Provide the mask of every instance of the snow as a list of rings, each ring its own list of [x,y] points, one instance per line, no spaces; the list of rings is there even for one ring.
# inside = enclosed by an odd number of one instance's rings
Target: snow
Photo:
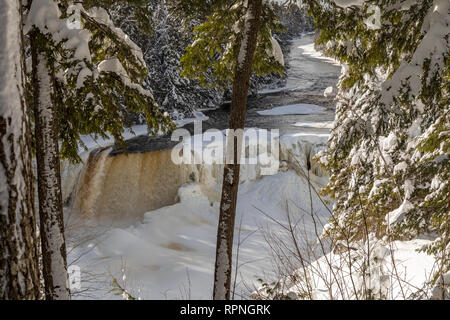
[[[81,265],[85,274],[98,274],[105,281],[96,286],[94,295],[103,298],[113,298],[105,293],[112,288],[108,285],[114,275],[118,280],[126,278],[131,294],[148,299],[172,299],[177,298],[210,299],[212,295],[215,250],[219,208],[220,178],[215,175],[217,169],[212,166],[195,171],[206,178],[182,186],[178,191],[178,202],[146,213],[142,219],[126,225],[116,226],[114,221],[83,221],[84,225],[92,223],[92,237],[85,243],[71,246],[70,259]],[[282,233],[276,222],[286,223],[288,212],[302,218],[302,228],[315,240],[312,222],[308,214],[310,209],[308,183],[302,174],[292,169],[292,163],[298,163],[301,171],[305,172],[306,159],[327,147],[329,133],[317,134],[301,132],[280,137],[280,148],[282,159],[286,159],[285,172],[280,169],[270,176],[262,176],[248,166],[241,172],[235,235],[240,234],[245,240],[240,247],[240,264],[237,285],[239,294],[249,294],[246,288],[258,285],[257,278],[266,277],[277,279],[278,275],[273,272],[274,262],[266,236],[268,232]],[[401,292],[395,284],[399,280],[393,273],[392,259],[398,264],[401,279],[409,293],[422,286],[432,273],[434,257],[415,251],[430,241],[424,240],[385,242],[373,239],[371,251],[367,253],[363,244],[358,244],[354,255],[361,266],[366,255],[374,262],[371,271],[372,279],[357,279],[357,286],[367,286],[392,298],[400,298]],[[320,113],[326,109],[317,105],[297,104],[257,112],[261,115],[280,115]],[[319,299],[332,298],[356,298],[343,294],[333,283],[331,292],[321,276],[314,278],[314,297]],[[321,269],[329,279],[332,273],[326,261],[336,261],[336,266],[342,265],[343,255],[330,253],[324,257],[319,256],[310,266],[311,272]],[[313,193],[313,205],[318,214],[320,234],[328,216],[328,211]],[[385,157],[396,148],[399,139],[392,133],[380,140]],[[315,51],[313,44],[298,46],[307,55],[335,65],[339,64]],[[401,207],[391,212],[389,222],[396,221],[413,206],[406,199]],[[315,168],[311,172],[314,186],[323,186],[327,181],[327,174]],[[293,126],[332,129],[332,122],[298,122]],[[122,73],[122,66],[112,61],[106,61],[99,69]],[[196,149],[194,136],[191,141],[191,152],[198,154],[214,147],[214,141]],[[194,118],[176,121],[178,126],[206,118],[202,113],[196,113]],[[340,281],[350,287],[348,268],[344,267],[340,275]],[[360,5],[363,1],[335,0],[341,7]],[[369,196],[373,196],[385,180],[376,180]],[[406,170],[406,162],[394,167],[394,173]],[[239,59],[244,60],[246,44],[243,40]],[[411,134],[420,133],[420,124],[411,129]],[[119,184],[114,191],[119,196],[122,189]],[[359,153],[353,155],[355,160],[364,155]],[[411,181],[405,190],[410,193]],[[293,286],[291,291],[296,293],[297,287]],[[133,213],[124,211],[124,215]],[[235,248],[238,240],[235,236]]]
[[[228,257],[228,247],[227,240],[224,236],[220,241],[218,247],[218,254],[217,261],[218,259],[217,275],[215,281],[215,285],[216,291],[215,293],[216,299],[225,300],[226,298],[226,279],[227,271],[229,272],[230,265]]]
[[[284,56],[280,45],[276,39],[272,37],[270,39],[272,47],[272,52],[269,54],[274,57],[277,62],[283,66],[285,65],[284,60]]]
[[[405,171],[407,168],[407,163],[403,161],[399,163],[394,167],[394,174],[399,173],[397,172]]]
[[[328,87],[324,90],[324,96],[327,97],[331,97],[336,96],[336,88],[332,86]]]
[[[88,12],[83,8],[82,4],[71,4],[67,9],[68,18],[60,18],[63,16],[58,7],[57,2],[50,0],[41,0],[39,1],[33,1],[30,9],[27,15],[24,30],[25,34],[31,31],[34,27],[44,34],[49,36],[54,45],[62,43],[63,48],[72,52],[68,62],[76,62],[73,67],[64,72],[60,69],[57,75],[64,83],[65,79],[65,74],[71,75],[78,73],[76,84],[77,89],[82,88],[87,77],[92,76],[96,79],[101,72],[114,72],[119,76],[124,84],[132,89],[136,90],[142,95],[147,96],[152,98],[152,95],[139,84],[129,77],[125,69],[117,58],[113,57],[100,62],[96,70],[91,70],[89,66],[92,61],[92,57],[89,46],[92,36],[90,31],[83,28],[81,18],[82,13],[102,24],[118,37],[122,42],[130,48],[134,58],[143,66],[146,66],[141,49],[119,28],[116,28],[112,22],[107,11],[102,8],[91,8]]]
[[[128,35],[123,32],[120,28],[115,27],[109,16],[108,12],[104,9],[100,7],[93,7],[88,12],[91,17],[104,24],[110,28],[126,45],[131,48],[134,57],[140,64],[144,66],[146,65],[143,56],[142,50],[130,39]]]
[[[75,25],[68,19],[61,19],[61,13],[56,2],[52,0],[41,0],[39,1],[33,1],[27,17],[24,29],[25,34],[29,32],[34,27],[38,28],[43,34],[51,35],[52,39],[56,44],[64,41],[64,45],[66,49],[74,51],[74,59],[82,61],[85,60],[89,62],[91,61],[91,56],[89,48],[89,42],[91,38],[91,34],[88,30],[82,29],[71,29]]]
[[[298,48],[302,50],[304,55],[309,56],[316,59],[322,60],[327,63],[337,66],[341,66],[341,64],[337,61],[332,58],[326,56],[322,53],[318,51],[314,48],[314,42],[306,44],[302,45],[301,44]]]
[[[261,111],[257,111],[258,114],[267,116],[286,115],[294,115],[311,114],[320,113],[326,110],[325,108],[316,105],[308,104],[293,104],[295,105],[290,105],[272,108],[272,109]]]
[[[7,179],[7,170],[13,170],[13,163],[17,161],[18,167],[11,173],[11,184],[17,186],[20,195],[25,190],[23,185],[20,186],[21,182],[22,162],[19,155],[18,144],[15,140],[21,137],[24,129],[23,116],[24,111],[19,107],[23,94],[23,89],[18,85],[23,80],[22,75],[19,71],[20,62],[19,29],[19,17],[15,13],[18,9],[15,2],[8,2],[2,2],[3,7],[0,14],[3,23],[8,25],[8,28],[2,28],[3,34],[1,37],[3,44],[0,50],[0,89],[0,118],[4,121],[9,118],[10,123],[4,127],[7,132],[2,133],[2,140],[0,144],[4,153],[5,163],[0,164],[0,202],[0,214],[4,215],[8,215],[10,186],[6,183]],[[0,288],[3,292],[4,287]],[[14,136],[14,140],[10,138]]]
[[[333,0],[337,6],[344,8],[347,8],[353,6],[361,7],[364,4],[365,0]]]
[[[201,112],[199,111],[193,111],[194,118],[185,118],[180,120],[176,120],[174,121],[177,126],[177,127],[181,127],[187,124],[192,123],[196,121],[207,121],[209,118]]]
[[[51,291],[54,299],[68,299],[68,277],[64,259],[60,248],[64,245],[64,237],[58,217],[55,213],[55,209],[58,205],[59,192],[58,187],[58,177],[59,173],[53,164],[55,160],[55,153],[58,149],[56,142],[53,138],[52,126],[54,122],[55,113],[52,109],[53,105],[51,101],[51,97],[54,93],[50,75],[47,69],[48,62],[45,55],[41,54],[38,56],[37,75],[40,88],[39,93],[39,100],[38,115],[36,121],[40,124],[42,136],[41,139],[42,147],[46,152],[40,160],[42,165],[40,174],[39,187],[44,186],[45,194],[39,194],[41,215],[45,215],[48,219],[42,224],[41,237],[46,237],[47,253],[50,260],[50,268],[52,276]]]
[[[405,299],[418,292],[426,298],[431,296],[430,288],[427,284],[431,279],[436,267],[433,257],[423,252],[417,252],[431,242],[427,240],[419,239],[408,241],[396,241],[389,243],[371,238],[370,252],[363,246],[356,247],[356,251],[350,251],[353,260],[352,274],[349,266],[347,253],[342,255],[330,253],[325,257],[319,258],[308,267],[308,272],[312,278],[314,299],[356,299],[353,282],[358,292],[358,299],[364,299],[363,289],[371,290],[375,298],[396,299]],[[363,266],[365,259],[369,254],[371,262],[370,275],[366,279],[362,279],[356,271]],[[302,288],[297,284],[293,284],[285,292],[300,293]],[[327,259],[336,266],[340,266],[339,272],[331,272]],[[302,275],[304,271],[298,270],[297,274]]]
[[[449,46],[447,38],[450,21],[450,16],[448,12],[450,9],[450,2],[447,0],[434,0],[432,8],[426,16],[421,30],[424,36],[409,62],[404,61],[391,77],[383,83],[382,100],[387,105],[393,103],[394,97],[399,94],[404,86],[409,86],[411,90],[408,93],[410,97],[418,97],[422,86],[422,65],[426,59],[430,59],[430,72],[426,81],[430,81],[430,79],[436,72],[440,73],[444,68],[444,58],[449,49]]]
[[[141,94],[153,98],[150,92],[146,90],[139,84],[132,82],[125,69],[122,64],[118,58],[114,57],[103,61],[99,63],[97,69],[100,74],[103,72],[108,73],[113,73],[117,74],[125,85],[133,89],[137,90]]]
[[[241,42],[239,51],[238,55],[237,64],[239,68],[242,68],[247,52],[248,42],[250,30],[250,22],[253,18],[253,13],[251,12],[251,8],[247,8],[247,11],[244,20],[243,38]]]
[[[386,222],[390,225],[392,225],[402,220],[407,213],[411,210],[414,209],[414,205],[409,202],[409,201],[405,199],[403,203],[400,206],[400,207],[387,214],[386,218]]]
[[[294,126],[301,127],[318,128],[323,129],[329,129],[333,128],[333,121],[328,121],[324,122],[296,122],[294,125]]]
[[[76,265],[81,266],[82,273],[98,275],[101,283],[95,286],[96,290],[95,295],[101,298],[113,298],[107,293],[113,275],[118,279],[122,278],[123,263],[126,262],[127,282],[134,295],[140,288],[142,297],[148,299],[181,298],[185,287],[189,285],[193,299],[210,299],[212,295],[215,249],[219,208],[221,178],[217,174],[224,169],[218,169],[213,165],[204,165],[197,175],[203,178],[184,185],[178,191],[179,202],[146,213],[143,218],[130,225],[109,228],[112,222],[104,219],[99,221],[82,219],[79,227],[71,227],[74,223],[68,224],[73,236],[68,236],[70,261],[77,259]],[[283,172],[277,170],[270,176],[260,176],[254,165],[244,165],[241,169],[235,236],[235,246],[240,231],[242,239],[247,238],[241,245],[239,256],[240,265],[237,286],[237,294],[248,295],[247,285],[254,289],[258,284],[257,279],[264,275],[273,273],[270,247],[265,239],[267,232],[280,232],[279,226],[272,221],[286,222],[288,212],[304,221],[307,230],[312,230],[310,216],[304,213],[310,209],[309,193],[305,177],[290,170]],[[305,154],[313,155],[324,147],[329,135],[300,134],[280,136],[280,156],[306,167]],[[313,206],[322,226],[329,213],[314,193]],[[327,178],[322,172],[312,170],[311,181],[318,188],[326,183]],[[69,173],[73,169],[66,168],[62,175],[67,182],[66,189],[73,189],[78,175]],[[85,242],[79,239],[80,234],[91,229],[87,236],[90,241]],[[191,140],[191,149],[197,153],[201,151],[194,146],[195,136]],[[116,195],[124,190],[123,186],[117,186]],[[212,142],[201,147],[205,150],[211,147]],[[99,175],[104,171],[98,168]],[[78,246],[79,240],[84,243]],[[232,261],[236,261],[235,254]]]
[[[380,140],[380,144],[383,150],[386,151],[391,151],[397,146],[398,142],[397,136],[396,136],[394,132],[390,132],[388,136],[386,137],[381,136],[379,139]]]
[[[293,144],[305,142],[316,145],[321,146],[325,146],[327,143],[329,136],[329,134],[325,134],[303,133],[291,133],[293,134],[288,134],[284,135],[280,138],[280,142],[283,143],[289,144]]]
[[[133,294],[140,288],[144,299],[173,299],[182,298],[182,288],[190,283],[191,299],[210,299],[212,295],[216,236],[219,210],[219,203],[206,198],[198,182],[182,186],[179,191],[179,203],[146,213],[142,221],[125,228],[115,228],[105,232],[93,231],[101,236],[76,248],[71,248],[73,258],[85,252],[77,264],[82,266],[82,271],[100,274],[109,272],[118,278],[122,267],[122,261],[126,261],[127,281]],[[305,180],[291,171],[247,182],[240,186],[235,235],[235,247],[237,243],[237,235],[241,231],[241,239],[247,238],[245,242],[241,243],[239,260],[240,264],[237,294],[249,294],[244,285],[257,286],[256,279],[271,271],[271,261],[269,247],[264,238],[263,230],[280,231],[272,219],[282,222],[286,222],[286,204],[290,203],[292,214],[302,215],[308,225],[312,222],[300,211],[309,209],[308,193]],[[103,296],[109,289],[110,276],[96,294],[104,298],[114,298],[109,295]],[[326,216],[326,211],[313,194],[314,207],[320,212],[324,220]],[[262,214],[259,210],[263,210],[270,218]],[[242,218],[242,228],[238,227]]]
[[[76,88],[78,89],[82,88],[87,77],[92,76],[92,71],[88,68],[83,68],[80,72],[77,79]]]
[[[289,69],[287,73],[286,85],[282,88],[267,88],[257,91],[262,94],[273,93],[295,89],[300,91],[311,92],[323,91],[327,86],[336,86],[336,80],[341,72],[341,66],[333,60],[326,58],[321,52],[317,52],[314,48],[314,39],[312,34],[304,34],[300,37],[292,40],[290,53],[288,58],[289,60]]]
[[[34,258],[26,252],[30,245],[34,245],[29,227],[33,214],[25,203],[24,199],[29,196],[28,175],[33,173],[28,169],[30,152],[27,140],[28,113],[25,109],[24,92],[25,79],[22,62],[23,54],[21,27],[22,28],[20,1],[1,0],[0,20],[2,24],[0,38],[1,45],[0,50],[0,120],[1,124],[0,143],[1,154],[0,169],[0,217],[3,225],[2,231],[10,227],[6,240],[4,232],[0,236],[0,241],[2,245],[0,272],[2,279],[0,286],[0,296],[4,299],[32,299],[35,294],[30,286],[34,284],[33,274],[29,260]]]
[[[91,135],[82,135],[81,140],[88,150],[91,150],[95,148],[104,147],[110,146],[114,144],[114,139],[109,133],[107,138],[95,137]],[[144,135],[148,135],[147,125],[134,125],[129,128],[126,128],[123,134],[123,138],[126,140],[137,136]],[[199,111],[193,111],[195,118],[186,118],[179,120],[174,121],[177,127],[181,127],[187,124],[192,123],[196,121],[205,121],[210,118],[205,115]],[[84,148],[79,147],[79,152],[84,153]]]
[[[114,138],[110,135],[106,138],[97,137],[97,138],[92,135],[82,135],[81,140],[88,150],[93,150],[91,149],[102,147],[106,147],[114,144]],[[125,140],[141,135],[148,135],[148,130],[147,125],[135,125],[130,128],[126,128],[123,136]],[[82,153],[86,150],[80,147],[78,151]]]
[[[206,179],[183,185],[178,191],[178,202],[146,213],[142,219],[130,224],[118,226],[105,218],[98,220],[83,220],[78,228],[68,228],[79,237],[69,237],[69,261],[75,261],[81,268],[82,272],[88,279],[94,275],[98,282],[91,287],[90,295],[99,298],[114,298],[109,292],[112,278],[121,279],[126,275],[127,289],[131,295],[146,299],[210,299],[212,295],[216,239],[219,209],[220,179],[214,178],[213,168],[204,168],[202,174]],[[308,185],[305,175],[306,155],[314,155],[326,147],[329,134],[294,133],[280,136],[280,153],[282,158],[303,168],[298,173],[291,169],[268,176],[249,175],[243,167],[238,199],[234,247],[238,246],[238,235],[245,240],[240,243],[236,298],[245,298],[260,285],[257,279],[280,279],[276,271],[268,236],[272,234],[283,235],[284,230],[278,223],[287,224],[288,214],[302,222],[302,232],[306,232],[308,239],[316,239],[313,222],[311,218]],[[431,275],[435,258],[415,251],[428,242],[424,240],[388,243],[373,240],[370,256],[376,262],[372,263],[372,278],[367,285],[384,292],[393,298],[399,298],[399,287],[395,285],[396,281],[391,262],[393,257],[406,292],[410,295],[416,287],[423,286],[425,279]],[[319,254],[309,267],[312,276],[318,269],[330,279],[331,275],[326,260],[335,262],[337,266],[344,266],[339,276],[342,282],[350,286],[348,271],[345,266],[345,257],[330,252],[325,258]],[[341,293],[334,283],[330,292],[325,281],[315,274],[313,293],[315,299],[342,298],[356,298]],[[320,234],[330,214],[313,192],[313,206]],[[328,179],[325,173],[312,169],[311,180],[316,189],[325,185]],[[365,247],[362,243],[355,252],[356,266],[364,263]],[[87,241],[79,238],[80,229],[87,233]],[[288,291],[297,292],[298,286],[293,284]],[[364,281],[358,277],[357,285],[362,286]],[[233,262],[236,263],[236,249],[233,254]],[[387,278],[393,285],[387,288]],[[303,247],[307,244],[303,241],[299,244]],[[393,216],[404,211],[398,210]],[[120,192],[120,185],[115,192]]]
[[[59,19],[61,15],[58,6],[56,2],[52,0],[42,0],[38,1],[33,1],[29,12],[27,17],[26,24],[24,30],[26,34],[33,26],[38,28],[44,32],[56,32],[61,25]]]
[[[194,132],[194,135],[187,139],[184,138],[172,151],[172,161],[177,164],[182,164],[194,165],[203,164],[199,173],[199,175],[210,177],[215,177],[214,184],[220,180],[216,171],[223,172],[223,164],[226,159],[226,139],[230,132],[229,130],[217,131],[219,130],[207,130],[203,135],[198,132]],[[245,130],[235,132],[236,136],[241,133],[243,138],[242,142],[243,150],[245,144],[246,153],[241,154],[240,164],[247,164],[241,167],[240,176],[240,182],[258,178],[263,175],[270,175],[278,172],[279,160],[279,152],[278,132],[272,132],[268,133],[266,130],[257,128],[245,128]],[[182,138],[185,134],[181,131],[177,138]],[[183,152],[181,157],[180,155],[181,149]],[[199,169],[193,168],[194,172]]]

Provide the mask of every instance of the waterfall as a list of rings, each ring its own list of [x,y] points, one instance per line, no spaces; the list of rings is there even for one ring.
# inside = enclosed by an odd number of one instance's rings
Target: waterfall
[[[108,158],[111,148],[99,148],[90,152],[85,165],[79,176],[77,185],[75,186],[72,206],[86,217],[92,217],[96,215],[96,210],[98,205],[98,201],[102,194],[106,174],[111,162]]]
[[[111,148],[101,148],[91,151],[88,155],[84,165],[72,166],[65,166],[63,173],[63,193],[66,205],[70,205],[74,211],[87,218],[107,217],[116,220],[133,220],[142,218],[144,213],[166,206],[174,204],[180,201],[177,197],[179,188],[186,183],[197,182],[200,186],[203,193],[212,201],[220,201],[223,169],[223,164],[185,164],[177,165],[172,160],[172,150],[167,150],[137,153],[110,155]],[[307,141],[304,136],[297,137],[280,138],[280,160],[286,160],[293,165],[301,166],[306,168],[306,162],[309,156],[313,156],[318,150],[323,149],[326,138],[314,143]],[[240,183],[261,178],[261,165],[246,164],[241,166]],[[327,175],[313,162],[312,169],[313,178]],[[259,153],[268,152],[262,148]]]

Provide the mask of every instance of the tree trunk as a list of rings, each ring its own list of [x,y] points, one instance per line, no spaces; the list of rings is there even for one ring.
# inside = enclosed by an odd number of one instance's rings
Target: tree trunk
[[[214,284],[213,299],[218,300],[229,300],[232,269],[232,251],[235,219],[237,198],[239,182],[239,173],[240,167],[239,163],[242,139],[242,135],[235,135],[229,132],[227,139],[227,160],[233,155],[233,163],[226,162],[224,168],[222,193],[220,209],[220,213],[217,236],[215,272]],[[262,9],[262,0],[248,0],[248,6],[243,37],[240,48],[233,85],[232,101],[230,115],[230,129],[235,130],[244,128],[245,122],[246,108],[249,84],[252,68],[254,55],[256,48],[260,22],[260,17]]]
[[[24,96],[24,60],[22,34],[22,24],[21,1],[17,0],[0,0],[0,93],[0,300],[9,299],[39,299],[39,274],[33,196],[33,181],[31,159],[31,145],[28,112]]]
[[[70,299],[68,280],[64,231],[63,219],[61,185],[57,121],[54,84],[55,79],[54,72],[48,61],[45,50],[47,40],[36,29],[31,36],[33,75],[33,89],[35,124],[36,154],[37,162],[41,248],[43,265],[43,276],[45,284],[45,294],[47,300]]]

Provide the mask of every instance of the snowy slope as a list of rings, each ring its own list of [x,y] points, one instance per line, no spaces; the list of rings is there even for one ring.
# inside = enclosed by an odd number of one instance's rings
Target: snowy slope
[[[188,287],[192,299],[211,299],[216,236],[219,208],[219,203],[210,201],[201,191],[199,184],[188,184],[179,189],[180,203],[146,213],[143,221],[127,228],[115,228],[101,232],[101,228],[95,227],[92,232],[102,235],[85,243],[81,247],[70,248],[72,259],[81,255],[81,259],[75,262],[88,274],[96,274],[105,281],[97,284],[93,294],[97,297],[112,297],[104,294],[111,289],[110,284],[113,276],[121,280],[123,275],[121,270],[125,264],[127,288],[131,294],[147,299],[168,299],[186,298]],[[265,238],[268,232],[284,233],[274,221],[285,222],[287,218],[287,205],[291,215],[304,220],[306,229],[312,228],[310,218],[304,214],[310,206],[309,201],[299,201],[309,197],[306,181],[293,172],[289,171],[240,185],[235,242],[236,248],[239,241],[239,232],[241,240],[239,259],[239,266],[236,294],[248,296],[251,291],[258,287],[258,278],[277,277],[273,270],[270,248]],[[318,211],[323,224],[327,216],[326,210],[313,194],[313,205]]]

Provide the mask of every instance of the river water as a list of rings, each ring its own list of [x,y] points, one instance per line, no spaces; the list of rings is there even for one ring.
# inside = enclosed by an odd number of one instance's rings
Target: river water
[[[340,73],[341,68],[338,63],[331,59],[323,56],[314,50],[313,39],[313,35],[306,35],[298,39],[293,40],[289,58],[289,63],[290,67],[288,74],[287,86],[306,93],[315,93],[322,94],[325,88],[336,85],[336,80]]]

